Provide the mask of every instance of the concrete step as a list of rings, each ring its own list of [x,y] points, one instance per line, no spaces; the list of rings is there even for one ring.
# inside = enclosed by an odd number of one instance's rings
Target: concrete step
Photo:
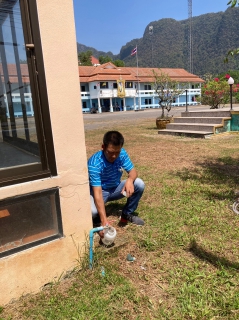
[[[228,117],[175,117],[173,123],[200,123],[217,124],[223,124],[224,122],[224,120],[229,120],[232,118]]]
[[[213,134],[212,132],[204,131],[197,131],[193,130],[189,131],[181,130],[175,130],[163,129],[158,131],[158,134],[169,135],[175,135],[186,136],[198,138],[209,138],[214,135]]]
[[[181,115],[183,117],[230,117],[231,115],[230,111],[226,111],[215,109],[216,110],[204,111],[198,111],[182,112]]]
[[[204,131],[214,133],[214,128],[217,127],[222,127],[222,124],[209,124],[203,123],[205,124],[199,123],[170,123],[166,125],[166,129],[172,130],[176,130],[193,131]]]

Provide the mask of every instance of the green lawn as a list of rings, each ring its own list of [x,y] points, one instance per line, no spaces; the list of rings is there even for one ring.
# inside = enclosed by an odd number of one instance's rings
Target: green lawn
[[[233,213],[230,207],[234,200],[234,192],[238,187],[239,165],[239,135],[224,135],[205,140],[182,137],[166,136],[159,136],[152,120],[139,120],[131,126],[120,124],[112,129],[120,130],[125,136],[125,147],[133,160],[141,178],[145,181],[146,189],[137,212],[146,222],[144,228],[130,225],[125,228],[118,228],[117,223],[118,210],[122,209],[123,201],[107,205],[110,220],[116,226],[118,233],[116,241],[123,244],[110,250],[96,246],[94,256],[94,269],[89,271],[87,255],[82,261],[82,265],[70,275],[35,295],[23,297],[18,301],[3,308],[0,314],[0,319],[54,319],[58,320],[103,319],[166,319],[170,320],[193,319],[234,319],[239,319],[239,216]],[[100,149],[104,129],[86,131],[87,156]],[[133,262],[129,262],[125,259],[128,253],[137,259]],[[102,265],[105,270],[105,277],[101,273]]]

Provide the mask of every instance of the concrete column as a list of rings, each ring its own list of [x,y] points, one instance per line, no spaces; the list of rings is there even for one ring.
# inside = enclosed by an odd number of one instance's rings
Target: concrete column
[[[112,98],[110,98],[110,112],[114,112],[113,111]]]
[[[102,113],[102,109],[100,103],[100,98],[98,98],[98,113]]]
[[[136,97],[134,97],[134,110],[136,110]]]

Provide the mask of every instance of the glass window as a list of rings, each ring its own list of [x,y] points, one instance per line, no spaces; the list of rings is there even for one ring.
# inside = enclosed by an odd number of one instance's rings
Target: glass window
[[[46,138],[53,148],[51,130],[48,132],[44,131],[43,120],[43,113],[45,117],[49,116],[47,100],[42,97],[45,85],[44,83],[42,87],[42,92],[37,91],[39,87],[38,82],[44,77],[41,75],[43,68],[37,69],[37,64],[41,62],[37,60],[37,56],[41,57],[41,47],[34,44],[34,35],[38,31],[38,24],[35,20],[30,33],[31,12],[33,8],[26,8],[28,1],[22,1],[18,0],[10,1],[2,0],[0,3],[0,115],[0,186],[8,184],[20,182],[21,179],[25,180],[34,179],[34,173],[41,179],[40,172],[50,176],[50,170],[52,174],[56,174],[54,152],[47,150],[45,143]],[[42,104],[44,100],[44,112],[42,112]],[[35,1],[30,1],[32,7]],[[49,117],[47,121],[49,125]]]
[[[25,249],[56,238],[62,237],[63,233],[62,229],[60,208],[59,201],[59,194],[58,189],[51,189],[18,197],[7,199],[0,202],[0,257],[8,255]]]
[[[144,90],[151,90],[151,85],[144,85]]]
[[[133,88],[133,82],[125,82],[125,88]]]
[[[83,108],[87,108],[87,104],[86,101],[83,101],[82,104]]]
[[[105,89],[109,88],[108,87],[108,82],[100,82],[100,88]]]

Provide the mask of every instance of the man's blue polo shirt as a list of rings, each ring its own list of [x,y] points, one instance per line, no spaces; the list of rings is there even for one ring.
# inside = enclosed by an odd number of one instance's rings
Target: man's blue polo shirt
[[[90,157],[88,161],[88,170],[89,174],[90,186],[101,186],[103,190],[108,190],[116,187],[119,185],[123,172],[123,168],[127,173],[134,168],[134,166],[129,157],[126,151],[122,148],[120,152],[119,157],[112,163],[108,162],[105,156],[103,151],[99,151]]]

